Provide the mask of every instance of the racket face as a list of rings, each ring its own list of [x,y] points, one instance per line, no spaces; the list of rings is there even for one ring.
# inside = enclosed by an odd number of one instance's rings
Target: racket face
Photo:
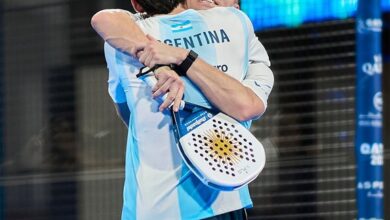
[[[191,169],[196,170],[194,173],[207,184],[211,185],[215,188],[226,190],[231,190],[236,189],[248,183],[257,177],[265,165],[265,153],[262,145],[248,130],[235,120],[228,116],[222,113],[215,114],[217,115],[208,114],[199,120],[191,119],[192,123],[184,123],[188,128],[185,133],[180,139],[181,151],[186,155],[187,163]]]

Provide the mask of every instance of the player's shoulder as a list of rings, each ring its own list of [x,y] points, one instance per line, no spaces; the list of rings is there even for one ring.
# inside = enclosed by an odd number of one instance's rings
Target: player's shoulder
[[[205,16],[213,16],[220,15],[226,17],[230,15],[245,16],[247,16],[243,12],[233,7],[215,7],[210,9],[204,10],[200,10],[197,12]]]
[[[203,16],[204,20],[209,21],[220,23],[224,23],[230,25],[238,25],[240,24],[244,26],[250,27],[252,23],[251,22],[249,18],[245,13],[240,10],[233,7],[215,7],[207,10],[203,10],[197,11]]]
[[[122,9],[104,9],[98,12],[99,13],[104,13],[108,14],[106,13],[113,14],[125,14],[132,18],[132,19],[136,20],[137,18],[137,14],[133,14],[132,12]]]
[[[115,54],[115,50],[116,51],[114,47],[113,47],[109,44],[106,42],[104,42],[104,50],[105,54]]]

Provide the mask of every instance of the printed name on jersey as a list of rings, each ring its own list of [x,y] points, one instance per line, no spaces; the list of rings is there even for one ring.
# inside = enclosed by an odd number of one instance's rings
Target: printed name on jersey
[[[208,31],[203,32],[193,35],[185,37],[181,37],[172,39],[167,39],[163,40],[164,43],[172,46],[190,49],[203,46],[203,45],[218,44],[229,42],[230,42],[230,39],[227,33],[222,29],[218,30]]]

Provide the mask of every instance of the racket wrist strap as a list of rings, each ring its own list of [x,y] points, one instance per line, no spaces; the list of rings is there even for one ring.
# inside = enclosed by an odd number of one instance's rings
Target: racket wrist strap
[[[138,74],[136,74],[136,77],[139,78],[145,75],[153,72],[159,68],[165,66],[170,67],[172,66],[166,65],[162,65],[158,64],[156,65],[151,68],[150,68],[146,66],[145,66],[140,69]]]
[[[198,56],[198,54],[192,50],[191,49],[187,56],[183,61],[181,64],[177,65],[173,65],[173,67],[172,69],[180,76],[186,76],[187,74],[188,69],[190,68],[197,58]]]

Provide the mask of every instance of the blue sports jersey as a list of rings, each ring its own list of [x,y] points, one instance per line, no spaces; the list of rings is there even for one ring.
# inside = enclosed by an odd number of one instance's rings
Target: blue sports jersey
[[[171,118],[168,111],[158,112],[159,103],[151,97],[151,89],[135,76],[142,65],[135,58],[116,50],[109,45],[105,43],[105,55],[109,70],[109,92],[114,102],[119,103],[127,102],[130,112],[129,130],[127,142],[124,193],[124,201],[122,215],[123,220],[145,219],[156,220],[189,219],[201,219],[246,207],[251,207],[252,204],[247,187],[231,192],[220,191],[207,187],[191,173],[182,160],[176,146],[172,130]],[[247,73],[249,61],[265,67],[270,64],[265,50],[255,36],[249,19],[241,12],[233,8],[215,8],[210,10],[202,11],[188,10],[175,15],[163,15],[137,21],[142,30],[165,43],[175,46],[194,50],[202,59],[251,88],[265,103],[273,84],[272,72],[265,69],[265,75],[272,75],[267,77],[252,73]],[[208,106],[209,104],[200,92],[198,88],[185,78],[185,100],[198,104]]]

